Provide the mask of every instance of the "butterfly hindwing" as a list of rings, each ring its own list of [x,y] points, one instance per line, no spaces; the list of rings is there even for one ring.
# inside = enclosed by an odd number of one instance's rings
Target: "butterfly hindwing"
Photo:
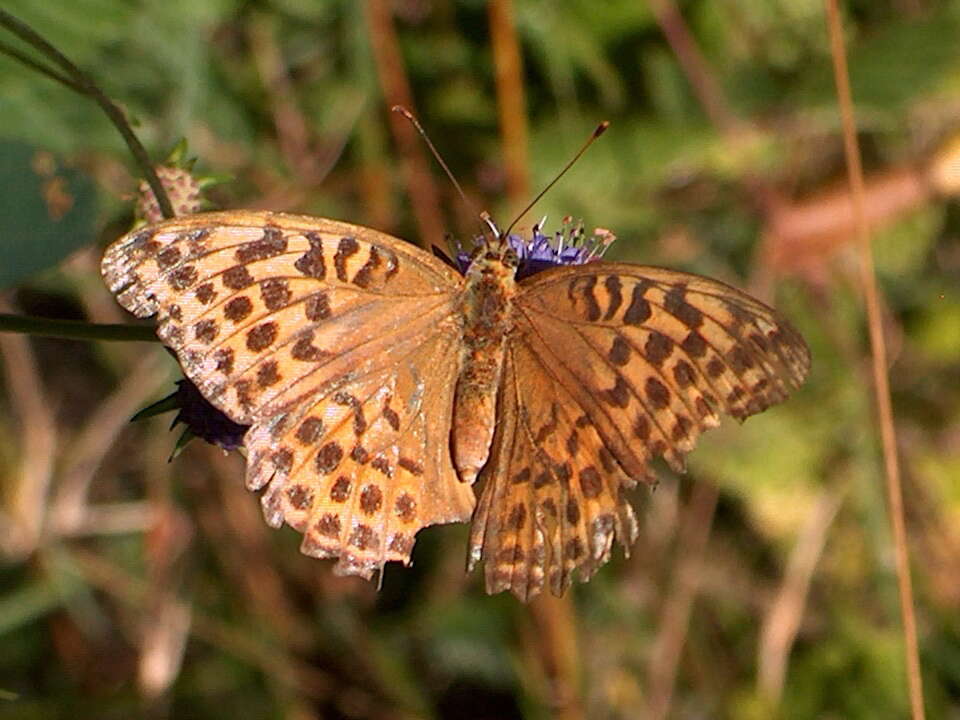
[[[660,455],[679,471],[701,431],[717,426],[721,412],[743,419],[781,401],[802,382],[809,369],[809,352],[799,335],[771,308],[718,281],[656,268],[600,262],[545,271],[522,282],[515,303],[515,325],[508,346],[500,413],[516,415],[515,439],[497,435],[477,515],[483,521],[474,529],[470,558],[486,560],[489,590],[510,589],[523,598],[536,591],[545,576],[554,592],[563,592],[574,568],[584,580],[607,559],[614,529],[626,547],[633,539],[636,525],[623,492],[636,480],[648,478],[647,464]],[[505,535],[499,528],[510,528],[508,506],[522,502],[536,510],[526,546],[522,536]],[[526,485],[514,480],[528,469],[550,481]],[[507,551],[515,539],[522,550],[513,561]],[[564,502],[572,511],[561,512]]]
[[[452,371],[456,357],[449,339],[437,334],[388,370],[355,379],[320,397],[293,407],[288,415],[251,429],[246,438],[249,454],[247,481],[252,490],[269,483],[262,500],[267,521],[277,527],[284,521],[304,533],[302,552],[317,557],[340,557],[334,572],[367,576],[391,559],[409,564],[415,533],[425,525],[468,520],[475,500],[471,488],[452,479],[449,443],[439,441],[431,425],[450,422],[453,384],[429,381]],[[430,368],[429,378],[421,369]]]
[[[493,442],[491,460],[482,476],[486,482],[474,519],[470,543],[470,567],[483,558],[488,593],[510,590],[523,601],[539,593],[545,583],[558,596],[569,586],[575,568],[585,580],[608,559],[615,533],[626,550],[636,537],[637,525],[633,510],[622,494],[636,483],[616,461],[588,416],[581,410],[578,399],[545,370],[542,361],[527,342],[519,339],[508,349],[500,398],[500,420]]]
[[[439,261],[409,244],[369,229],[317,218],[272,213],[239,211],[186,216],[130,233],[107,249],[102,266],[105,279],[124,307],[142,317],[158,314],[158,335],[175,351],[185,372],[206,397],[236,422],[251,425],[244,442],[249,454],[246,483],[252,488],[268,487],[263,497],[265,517],[273,526],[285,521],[305,533],[303,549],[310,554],[341,558],[337,571],[366,576],[388,559],[408,562],[415,532],[428,524],[469,519],[474,496],[456,480],[446,443],[439,444],[428,422],[449,420],[452,390],[460,365],[454,343],[460,335],[452,304],[462,279]]]

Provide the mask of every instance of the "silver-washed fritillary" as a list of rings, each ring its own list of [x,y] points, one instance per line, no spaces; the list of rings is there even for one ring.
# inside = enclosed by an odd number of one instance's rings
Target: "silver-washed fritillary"
[[[484,560],[488,592],[510,590],[524,601],[547,586],[559,595],[576,572],[585,581],[608,559],[615,536],[627,549],[637,536],[636,519],[624,491],[648,477],[649,461],[659,455],[678,471],[701,431],[716,426],[722,413],[742,419],[785,399],[809,372],[810,354],[800,335],[768,306],[719,281],[664,269],[596,260],[579,247],[554,248],[536,228],[529,244],[494,232],[480,243],[462,274],[423,250],[375,230],[320,218],[264,212],[236,211],[189,215],[133,231],[108,248],[101,269],[121,305],[141,317],[158,314],[158,335],[177,355],[185,372],[210,402],[247,430],[247,487],[260,490],[266,521],[274,527],[285,522],[303,533],[303,553],[337,559],[336,572],[370,577],[388,561],[409,562],[416,532],[431,524],[473,520],[468,565]],[[483,488],[478,504],[472,486],[478,478]]]

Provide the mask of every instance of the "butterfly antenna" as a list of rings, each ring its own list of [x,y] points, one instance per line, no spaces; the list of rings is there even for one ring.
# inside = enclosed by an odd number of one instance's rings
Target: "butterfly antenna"
[[[505,237],[510,231],[516,224],[567,172],[571,168],[590,146],[593,142],[603,134],[609,126],[609,121],[602,121],[596,128],[584,144],[574,156],[542,191],[524,208],[510,224],[504,233]]]
[[[426,132],[413,114],[405,107],[401,105],[394,105],[391,110],[400,114],[410,122],[421,136],[425,142],[432,154],[447,176],[464,202],[476,213],[482,217],[482,214],[476,206],[467,198],[460,185],[432,142]]]

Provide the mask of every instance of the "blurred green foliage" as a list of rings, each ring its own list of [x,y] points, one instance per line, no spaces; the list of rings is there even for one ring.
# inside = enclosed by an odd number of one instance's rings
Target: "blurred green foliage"
[[[3,230],[5,261],[0,268],[0,288],[5,288],[24,280],[33,273],[54,266],[71,252],[95,241],[94,223],[96,216],[95,189],[90,179],[76,170],[59,168],[55,156],[20,143],[0,142],[0,184],[5,190],[0,197],[0,215],[5,221]]]
[[[711,124],[645,2],[515,0],[516,32],[523,53],[532,187],[547,183],[601,118],[613,127],[534,211],[556,222],[569,213],[620,236],[608,257],[708,274],[767,294],[800,329],[814,352],[813,376],[790,401],[738,427],[732,421],[703,438],[682,478],[659,466],[660,488],[635,494],[644,529],[629,559],[617,557],[588,584],[574,588],[577,689],[587,718],[642,718],[656,673],[654,649],[690,551],[684,531],[696,482],[716,485],[720,496],[674,682],[672,718],[895,718],[907,713],[896,591],[869,377],[869,350],[849,238],[834,238],[835,250],[812,258],[817,272],[766,263],[768,217],[754,190],[759,184],[792,201],[836,185],[845,169],[820,0],[689,0],[679,6],[742,128],[734,137]],[[332,578],[329,563],[299,556],[295,532],[266,530],[242,487],[242,459],[195,447],[166,465],[174,438],[159,424],[127,426],[126,416],[166,393],[131,380],[142,352],[41,339],[31,345],[56,443],[43,492],[31,495],[24,483],[39,479],[25,439],[43,429],[13,392],[28,372],[5,344],[5,392],[0,400],[0,476],[4,479],[4,562],[0,570],[0,718],[222,717],[545,718],[558,706],[537,657],[545,636],[512,597],[486,597],[476,576],[462,577],[465,527],[443,527],[420,533],[412,569],[388,567],[380,592],[359,580]],[[215,191],[219,205],[294,210],[370,224],[403,237],[417,237],[397,150],[393,146],[363,2],[299,0],[131,3],[122,0],[7,0],[3,7],[47,37],[125,108],[154,158],[185,136],[202,172],[232,173],[238,180]],[[928,193],[877,232],[874,245],[892,351],[891,376],[906,489],[929,718],[960,717],[960,362],[960,213],[954,200]],[[121,321],[97,274],[98,251],[128,226],[136,171],[118,135],[92,103],[0,54],[0,237],[5,246],[0,285],[20,284],[8,297],[22,313]],[[886,0],[847,3],[849,56],[866,166],[871,174],[922,168],[960,121],[960,1]],[[395,0],[391,5],[420,119],[466,188],[503,220],[512,209],[506,200],[486,2],[479,0]],[[772,660],[760,640],[822,499],[837,498],[837,514],[824,528],[809,590],[804,590],[778,700],[757,682]],[[30,167],[40,151],[65,163],[75,203],[60,225],[51,225]],[[176,600],[194,608],[182,666],[177,663],[176,624],[160,613]],[[476,231],[448,185],[440,184],[445,219],[459,238]],[[173,663],[157,697],[145,690],[145,658]],[[17,539],[15,521],[31,514],[41,517],[33,539]],[[80,508],[60,490],[91,482]],[[84,246],[75,263],[55,266],[68,252]]]

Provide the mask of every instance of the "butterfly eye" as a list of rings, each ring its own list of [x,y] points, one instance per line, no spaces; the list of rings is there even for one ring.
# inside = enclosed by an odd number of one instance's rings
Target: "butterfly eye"
[[[503,257],[503,261],[508,267],[512,268],[516,268],[519,264],[519,258],[515,250],[511,248],[508,248],[505,253]]]

